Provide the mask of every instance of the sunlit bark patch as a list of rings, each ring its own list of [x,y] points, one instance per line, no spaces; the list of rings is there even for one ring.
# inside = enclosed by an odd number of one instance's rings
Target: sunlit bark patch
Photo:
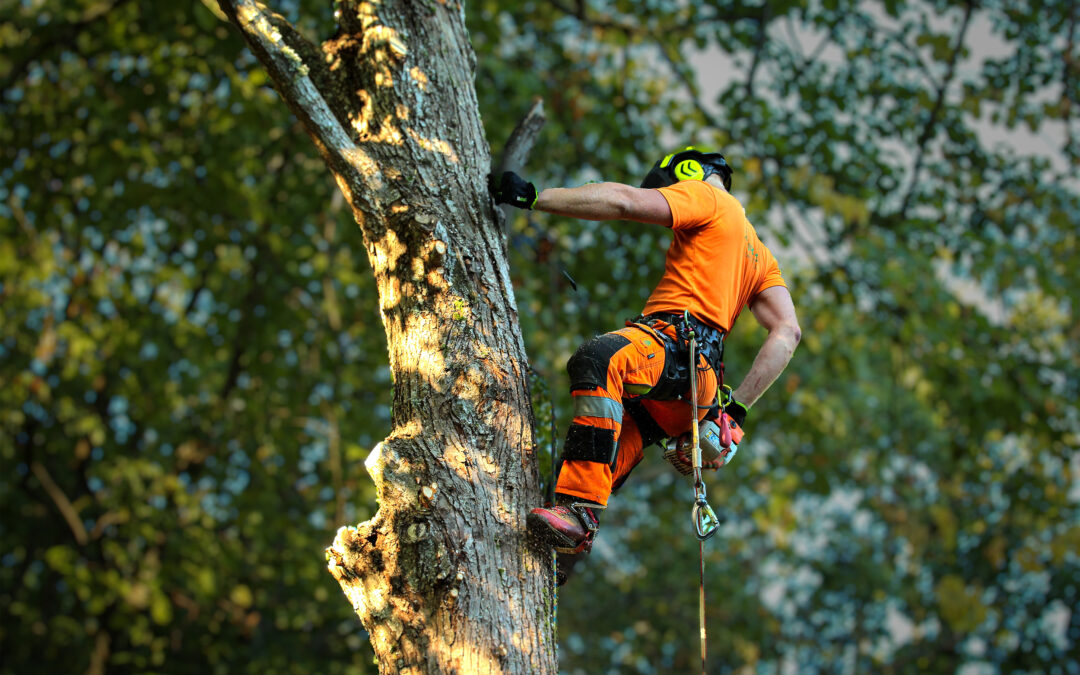
[[[416,143],[426,150],[439,153],[455,164],[459,163],[459,157],[450,144],[446,141],[439,139],[431,139],[420,136],[417,132],[412,129],[408,129],[407,133]]]

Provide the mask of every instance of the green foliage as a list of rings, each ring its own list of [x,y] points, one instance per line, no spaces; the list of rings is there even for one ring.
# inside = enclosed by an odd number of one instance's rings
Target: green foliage
[[[981,6],[965,19],[965,8],[944,3],[823,3],[768,2],[758,7],[607,2],[473,4],[474,37],[480,55],[479,90],[493,148],[533,96],[544,96],[550,121],[525,173],[540,185],[573,184],[600,178],[637,184],[645,168],[666,149],[693,142],[720,148],[735,167],[734,188],[765,240],[782,259],[805,334],[790,369],[750,413],[748,441],[734,464],[713,479],[709,495],[729,521],[709,545],[710,651],[716,672],[797,668],[801,672],[953,672],[963,665],[1064,672],[1080,638],[1076,549],[1080,434],[1076,221],[1080,222],[1076,104],[1077,18],[1070,2],[1043,3],[1035,14],[1009,2]],[[561,663],[567,672],[691,672],[697,661],[696,543],[690,533],[691,488],[674,479],[653,452],[606,511],[600,539],[582,574],[560,594]],[[511,265],[532,361],[558,392],[565,360],[589,334],[613,329],[638,311],[658,274],[667,238],[653,228],[617,223],[585,223],[526,213],[515,223]],[[729,340],[728,380],[738,383],[764,335],[745,317]],[[570,413],[565,395],[555,408],[564,431]],[[578,281],[574,292],[560,275],[564,267]]]
[[[384,340],[360,237],[320,160],[236,35],[204,8],[120,3],[101,13],[101,3],[3,3],[5,46],[0,154],[0,303],[0,441],[3,556],[0,565],[4,672],[83,672],[91,662],[138,672],[364,672],[373,668],[367,638],[321,562],[336,527],[370,516],[374,493],[359,464],[387,425],[389,398]]]
[[[805,335],[790,369],[750,413],[747,441],[734,464],[710,480],[709,497],[728,522],[708,545],[710,651],[716,672],[797,668],[802,672],[954,672],[966,664],[1004,671],[1068,672],[1080,635],[1078,604],[1080,393],[1078,239],[1077,16],[1072,2],[982,4],[965,19],[965,7],[944,2],[691,4],[622,1],[501,3],[484,0],[466,6],[478,59],[477,90],[495,153],[534,97],[543,96],[549,120],[525,173],[543,187],[604,179],[636,184],[657,156],[688,143],[720,148],[735,167],[734,191],[783,263]],[[373,670],[366,637],[323,566],[321,553],[336,527],[368,518],[376,506],[361,461],[387,430],[391,387],[377,305],[358,233],[316,153],[238,37],[201,4],[0,0],[0,306],[0,598],[3,671],[85,671],[90,663],[139,672],[362,672]],[[652,454],[611,504],[595,551],[560,597],[561,661],[567,672],[687,672],[697,664],[697,548],[689,530],[690,490]],[[581,341],[636,314],[659,275],[668,235],[658,228],[624,223],[583,223],[527,212],[511,224],[511,268],[534,375],[539,444],[549,448],[553,418],[564,433],[570,415],[563,364]],[[728,341],[728,381],[739,382],[764,334],[746,316]],[[281,2],[278,7],[309,34],[328,36],[332,4]]]

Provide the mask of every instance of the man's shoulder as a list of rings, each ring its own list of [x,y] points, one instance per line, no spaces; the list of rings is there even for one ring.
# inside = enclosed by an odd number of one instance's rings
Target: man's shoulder
[[[726,194],[724,190],[717,188],[702,180],[690,179],[682,180],[664,187],[658,188],[662,193],[678,193],[690,196],[699,197],[706,196],[710,197],[717,193]]]
[[[737,213],[744,217],[746,216],[744,208],[740,200],[727,190],[710,185],[707,183],[703,184],[714,192],[718,204],[723,208],[732,208]]]

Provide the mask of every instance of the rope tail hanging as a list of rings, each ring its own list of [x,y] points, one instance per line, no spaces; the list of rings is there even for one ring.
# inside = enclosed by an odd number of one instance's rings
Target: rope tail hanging
[[[692,515],[696,535],[699,541],[699,560],[700,574],[699,597],[699,627],[701,647],[702,674],[705,675],[707,662],[707,642],[706,623],[704,541],[715,534],[720,522],[706,499],[705,487],[702,478],[702,461],[698,421],[697,353],[696,344],[696,336],[687,310],[684,314],[685,325],[689,327],[689,341],[691,400],[691,421],[692,459],[695,497]]]

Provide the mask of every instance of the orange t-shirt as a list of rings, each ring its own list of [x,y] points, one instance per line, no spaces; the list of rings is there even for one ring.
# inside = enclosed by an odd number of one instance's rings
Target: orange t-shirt
[[[685,180],[659,190],[671,208],[674,239],[667,252],[663,276],[646,303],[643,314],[660,312],[679,313],[686,310],[699,319],[719,329],[730,331],[743,307],[758,293],[773,286],[786,286],[776,259],[761,242],[738,200],[725,191],[698,180]]]

